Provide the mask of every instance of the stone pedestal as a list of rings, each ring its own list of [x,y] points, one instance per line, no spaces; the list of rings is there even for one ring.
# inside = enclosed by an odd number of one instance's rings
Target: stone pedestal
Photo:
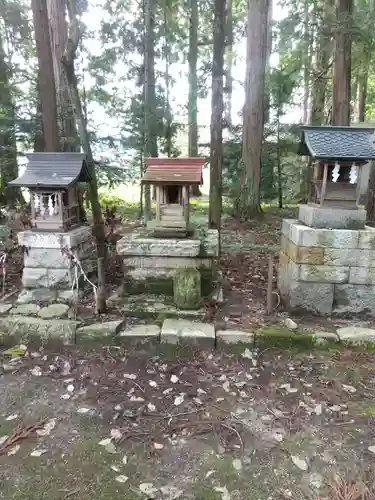
[[[22,303],[36,301],[71,300],[73,297],[72,288],[75,278],[75,266],[69,257],[62,251],[66,248],[70,249],[80,261],[85,273],[90,273],[95,267],[95,260],[93,256],[93,249],[92,232],[90,226],[80,226],[68,232],[45,232],[28,230],[18,234],[19,245],[24,246],[24,266],[22,278],[23,289],[17,301]]]
[[[181,239],[161,238],[151,237],[145,228],[125,236],[117,242],[117,253],[124,257],[124,294],[140,294],[144,293],[169,296],[173,296],[173,279],[176,269],[195,268],[199,270],[201,275],[201,291],[203,296],[207,296],[212,290],[212,282],[215,276],[214,259],[218,254],[218,230],[207,230],[189,238]]]
[[[319,315],[342,314],[352,315],[363,314],[375,315],[375,229],[365,226],[364,230],[332,229],[324,229],[309,227],[296,220],[284,220],[282,228],[281,247],[278,276],[278,286],[282,300],[290,310],[301,311],[308,311]]]
[[[365,228],[366,216],[366,210],[359,208],[347,209],[320,206],[315,204],[300,204],[299,209],[298,220],[307,226],[315,228],[332,229],[348,229],[357,230]]]

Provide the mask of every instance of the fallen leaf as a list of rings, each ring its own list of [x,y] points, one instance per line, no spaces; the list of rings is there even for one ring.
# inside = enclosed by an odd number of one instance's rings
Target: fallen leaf
[[[373,445],[368,447],[368,451],[370,451],[370,452],[375,454],[375,446]]]
[[[9,416],[6,419],[6,421],[12,421],[18,418],[18,414],[13,414]]]
[[[175,397],[174,401],[174,405],[177,406],[181,405],[184,400],[184,394],[180,394],[180,395]]]
[[[222,494],[222,500],[231,500],[230,494],[229,493],[226,487],[214,487],[214,490],[217,492]]]
[[[350,385],[348,385],[342,384],[343,389],[347,392],[351,393],[355,393],[357,391],[356,388]]]
[[[240,459],[234,459],[232,463],[234,469],[238,471],[242,469],[242,463]]]
[[[146,495],[150,496],[152,495],[151,499],[152,498],[153,498],[155,494],[156,494],[158,490],[154,486],[152,483],[141,483],[139,486],[139,490]]]
[[[172,391],[173,393],[173,388],[169,388],[163,391],[164,396],[165,395],[167,395],[171,393]]]
[[[105,446],[105,450],[109,453],[113,454],[117,453],[117,451],[115,445],[111,442],[109,443]]]
[[[228,393],[230,390],[230,386],[229,381],[226,381],[222,386],[223,390]]]
[[[176,500],[182,496],[183,492],[183,491],[173,486],[164,486],[160,488],[160,492],[162,493],[164,499],[167,500]]]
[[[134,380],[138,377],[137,376],[136,374],[130,374],[126,373],[122,375],[124,376],[123,377],[127,379]]]
[[[164,448],[164,445],[163,444],[154,442],[154,447],[156,450],[160,450]]]
[[[39,457],[44,454],[49,450],[45,449],[35,449],[37,450],[33,450],[30,454],[30,456],[35,457]]]
[[[0,437],[0,445],[1,445],[7,440],[9,436],[7,435],[3,435],[5,436]]]
[[[34,376],[40,376],[42,375],[42,371],[40,367],[38,366],[36,366],[30,370],[30,373]]]
[[[322,404],[318,404],[317,406],[316,404],[314,411],[316,415],[320,416],[322,413]]]
[[[244,352],[240,355],[244,358],[249,359],[253,359],[253,355],[252,351],[250,351],[247,347]]]
[[[133,402],[143,402],[144,400],[144,398],[135,396],[131,396],[129,400]]]
[[[74,392],[75,387],[74,386],[73,384],[69,384],[67,387],[67,391],[70,393]]]
[[[110,434],[112,438],[117,440],[121,439],[122,435],[121,431],[119,429],[115,428],[113,428],[112,430],[111,428]]]
[[[111,444],[111,438],[106,438],[99,442],[99,445],[103,446],[107,446],[110,442]]]
[[[179,379],[176,375],[172,375],[170,379],[171,383],[176,384],[179,380]]]
[[[307,471],[308,469],[308,465],[306,461],[296,456],[291,456],[292,461],[294,465],[298,468],[303,471]]]
[[[56,424],[56,419],[52,419],[44,425],[43,428],[39,429],[36,430],[36,433],[40,436],[45,436],[50,435],[50,432],[55,428]]]
[[[65,400],[69,400],[71,397],[71,395],[69,394],[63,394],[62,396],[61,394],[61,399]]]
[[[9,456],[15,455],[19,450],[21,445],[17,444],[15,446],[11,448],[9,452],[6,454]]]
[[[125,455],[122,460],[122,463],[125,465],[127,465],[128,459],[126,455]]]
[[[211,475],[215,473],[215,470],[211,470],[207,472],[205,478],[206,479],[208,479]]]
[[[82,407],[77,409],[77,413],[82,414],[86,414],[90,412],[91,411],[90,408]]]
[[[149,385],[154,388],[158,387],[158,384],[154,381],[149,381]]]
[[[128,481],[128,477],[124,475],[120,475],[116,477],[116,481],[120,483],[126,483]]]
[[[203,395],[208,393],[204,390],[200,388],[197,388],[197,394],[199,395]]]
[[[116,465],[111,465],[110,468],[115,472],[120,472],[120,471],[119,467],[115,466]]]
[[[150,403],[148,403],[147,407],[148,411],[152,412],[156,411],[156,406],[154,404]]]
[[[8,356],[15,357],[23,356],[25,353],[27,349],[28,348],[24,345],[18,345],[20,346],[15,346],[6,350],[4,353],[4,354]]]

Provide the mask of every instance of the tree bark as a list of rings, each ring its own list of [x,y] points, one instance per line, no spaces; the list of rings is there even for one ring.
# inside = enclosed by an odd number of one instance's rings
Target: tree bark
[[[70,97],[66,75],[62,62],[67,41],[68,32],[68,28],[66,20],[66,2],[63,0],[47,0],[47,9],[49,21],[51,46],[56,91],[58,124],[59,130],[60,147],[61,151],[74,151],[79,150],[79,145],[73,107]]]
[[[241,197],[241,210],[247,215],[252,215],[260,211],[260,180],[264,119],[264,101],[265,77],[267,53],[268,15],[270,0],[250,0],[248,14],[247,47],[245,98],[243,125],[242,159],[245,170],[242,182]]]
[[[45,151],[50,152],[56,152],[60,150],[58,133],[57,116],[56,91],[55,86],[52,55],[46,0],[31,0],[35,33],[36,45],[36,49],[39,66],[39,81],[43,128],[45,144]]]
[[[319,33],[316,50],[316,63],[314,69],[313,76],[311,102],[310,123],[316,125],[322,125],[325,121],[325,110],[328,74],[330,66],[330,59],[332,55],[333,46],[332,39],[332,20],[334,0],[326,0],[322,22],[318,28]]]
[[[303,70],[304,78],[304,88],[303,111],[303,123],[306,124],[308,123],[309,113],[310,89],[311,61],[312,63],[312,43],[313,39],[310,28],[309,21],[310,17],[309,6],[309,1],[305,0],[304,9],[304,66]]]
[[[188,157],[198,157],[198,126],[197,103],[197,93],[198,89],[197,72],[198,48],[198,0],[190,0],[189,38],[189,44],[188,61],[189,67],[188,80],[189,84],[188,107]],[[199,197],[201,194],[199,186],[191,186],[190,193],[192,197]]]
[[[67,42],[62,61],[65,71],[71,101],[74,105],[74,109],[79,128],[79,132],[82,148],[86,155],[88,165],[90,172],[89,191],[93,220],[93,234],[96,239],[98,266],[98,284],[96,300],[96,308],[98,313],[105,313],[106,305],[105,280],[105,274],[107,255],[105,240],[105,234],[103,218],[98,193],[97,180],[94,162],[85,119],[80,98],[74,64],[78,45],[81,37],[81,30],[79,22],[79,12],[77,4],[77,0],[68,0],[68,8],[70,21]]]
[[[145,0],[144,9],[144,20],[145,24],[144,43],[144,116],[144,154],[145,158],[158,156],[156,125],[156,106],[155,83],[155,49],[154,18],[155,0]],[[144,185],[144,214],[145,224],[151,219],[151,200],[150,185]]]
[[[334,61],[333,74],[332,103],[332,125],[341,125],[346,126],[350,124],[350,110],[351,78],[351,57],[352,35],[351,31],[352,23],[352,18],[353,0],[336,0],[336,17]]]
[[[233,55],[233,29],[232,0],[226,0],[226,11],[225,34],[226,47],[225,62],[225,68],[224,72],[225,76],[225,93],[224,114],[224,118],[225,126],[231,128],[232,126],[232,103],[233,81],[232,77]]]
[[[23,200],[20,188],[8,186],[8,183],[18,177],[18,170],[17,153],[15,129],[15,111],[10,83],[10,71],[7,62],[2,38],[0,34],[0,102],[2,113],[0,132],[0,148],[1,196],[1,203],[8,206],[13,207],[19,202]]]
[[[221,224],[222,192],[222,174],[223,152],[222,138],[223,122],[223,84],[224,62],[225,36],[225,0],[215,0],[215,8],[213,34],[214,45],[213,50],[212,75],[211,127],[210,128],[211,136],[210,159],[210,186],[209,209],[209,227],[220,230]]]

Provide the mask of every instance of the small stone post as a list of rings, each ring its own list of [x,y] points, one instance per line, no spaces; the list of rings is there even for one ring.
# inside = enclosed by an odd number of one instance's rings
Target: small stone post
[[[201,297],[201,276],[199,270],[195,268],[182,268],[175,271],[173,278],[173,282],[174,304],[180,309],[190,310],[199,309]]]

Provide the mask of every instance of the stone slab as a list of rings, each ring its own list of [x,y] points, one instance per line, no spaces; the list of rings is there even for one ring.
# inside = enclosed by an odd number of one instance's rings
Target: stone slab
[[[315,264],[324,264],[324,248],[320,247],[304,247],[298,246],[290,240],[283,235],[281,235],[281,251],[285,253],[289,257],[296,263]]]
[[[220,330],[216,332],[216,340],[218,345],[223,344],[241,344],[239,343],[254,344],[254,333],[246,331],[238,330]]]
[[[284,219],[282,223],[282,234],[292,241],[295,245],[305,247],[324,247],[346,249],[358,248],[360,231],[347,230],[343,229],[321,229],[308,227],[300,223],[296,220],[288,219]]]
[[[326,207],[322,207],[312,204],[300,204],[299,208],[298,220],[307,226],[314,228],[339,229],[344,229],[357,230],[365,228],[366,218],[366,211],[363,209],[345,209]]]
[[[113,321],[99,323],[96,323],[78,328],[77,333],[77,340],[98,340],[114,336],[119,332],[124,323],[124,320],[117,320]]]
[[[128,257],[123,259],[124,266],[140,269],[163,269],[164,272],[168,272],[177,268],[195,267],[198,268],[203,267],[208,268],[212,267],[212,258],[199,258],[177,257],[154,257],[142,256],[140,257]]]
[[[48,319],[59,318],[66,316],[69,310],[69,306],[65,304],[52,304],[42,308],[38,313],[38,316],[44,319]]]
[[[366,267],[351,267],[349,274],[349,284],[366,285],[375,285],[375,267],[368,268]],[[375,260],[374,263],[375,265]]]
[[[131,340],[159,341],[160,337],[161,328],[159,326],[150,324],[146,324],[144,325],[137,325],[132,327],[125,330],[120,331],[117,337],[124,341],[128,340],[133,341]]]
[[[69,304],[77,302],[78,298],[82,296],[83,290],[67,290],[51,290],[47,288],[37,288],[33,289],[27,289],[21,291],[17,299],[17,304],[26,304],[36,302],[45,304],[54,302],[69,303]]]
[[[366,226],[364,231],[359,231],[359,235],[358,248],[365,249],[370,249],[375,251],[375,228],[369,227],[371,226]]]
[[[283,290],[280,289],[281,298],[286,307],[292,311],[301,312],[308,312],[319,315],[329,315],[332,313],[332,309],[334,297],[334,285],[330,283],[312,283],[290,280],[287,285],[284,286]]]
[[[12,304],[2,303],[0,301],[0,315],[3,314],[5,314],[11,310],[13,306]]]
[[[51,341],[58,340],[66,344],[70,344],[74,343],[76,331],[80,323],[76,321],[60,319],[52,320],[46,320],[39,318],[28,316],[15,315],[11,315],[0,319],[0,324],[2,331],[27,344],[30,340],[39,340],[42,345],[46,344]]]
[[[311,265],[299,264],[299,280],[305,282],[332,283],[347,283],[349,279],[349,267],[341,266],[315,265]]]
[[[15,307],[11,310],[9,314],[14,315],[33,315],[38,313],[40,309],[40,306],[36,304],[32,303],[27,303],[29,304],[25,304],[19,305]]]
[[[211,324],[182,320],[166,319],[163,323],[161,334],[161,342],[174,344],[181,343],[190,343],[199,344],[201,343],[207,346],[214,346],[215,342],[215,327]]]
[[[347,266],[368,267],[375,264],[375,251],[367,249],[346,249],[328,248],[324,248],[324,264],[331,266]]]
[[[24,251],[24,267],[29,268],[33,268],[72,269],[74,265],[69,256],[60,249],[54,248],[35,248],[31,247]],[[81,262],[92,255],[93,245],[92,239],[90,239],[81,244],[77,247],[71,247],[72,250],[77,256]]]
[[[364,315],[375,315],[375,286],[369,285],[338,284],[336,283],[334,290],[334,300],[333,313],[342,315],[346,314],[350,316],[359,314]]]
[[[367,328],[360,327],[350,326],[348,327],[342,327],[337,330],[337,334],[341,342],[354,345],[359,344],[357,345],[368,343],[375,343],[375,330]]]
[[[44,232],[29,230],[18,233],[18,241],[20,246],[44,249],[61,249],[67,247],[72,249],[92,238],[92,230],[90,226],[83,225],[66,232]]]
[[[336,343],[340,341],[339,336],[335,333],[331,332],[319,331],[312,334],[313,339],[313,343],[318,346],[324,346],[330,343]]]

